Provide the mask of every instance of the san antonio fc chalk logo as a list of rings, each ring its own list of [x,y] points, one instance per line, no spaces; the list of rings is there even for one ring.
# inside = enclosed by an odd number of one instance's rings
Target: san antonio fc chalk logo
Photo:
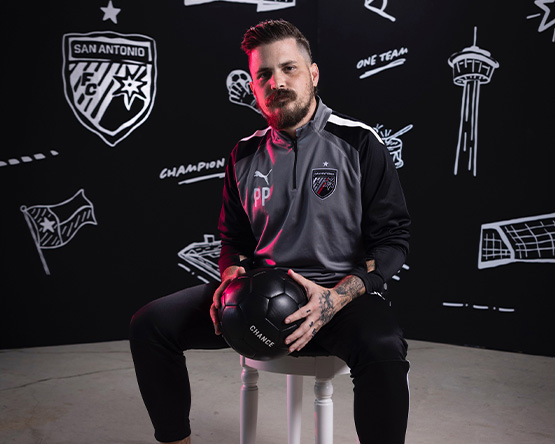
[[[335,191],[337,182],[337,169],[321,168],[319,169],[312,169],[312,190],[318,198],[324,199],[328,197]]]
[[[147,36],[135,34],[121,34],[113,32],[94,32],[86,34],[65,34],[63,38],[63,75],[65,96],[77,118],[86,128],[100,136],[108,145],[114,146],[126,137],[147,119],[152,109],[156,91],[156,50],[154,40]]]

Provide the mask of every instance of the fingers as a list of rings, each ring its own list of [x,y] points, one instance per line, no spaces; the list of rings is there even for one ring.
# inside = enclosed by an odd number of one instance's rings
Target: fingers
[[[285,324],[289,324],[303,318],[305,318],[310,315],[313,311],[313,309],[310,304],[310,301],[309,303],[302,307],[301,308],[290,315],[284,320]]]
[[[305,278],[301,275],[295,272],[291,269],[289,269],[288,274],[292,279],[305,289],[305,293],[306,293],[309,300],[307,304],[298,310],[287,317],[284,322],[287,324],[289,324],[303,318],[305,318],[313,312],[314,308],[311,306],[310,301],[311,295],[309,294],[308,287],[311,282]]]
[[[219,320],[218,311],[219,308],[214,305],[213,303],[210,309],[210,314],[214,327],[214,331],[216,335],[221,335],[221,329]]]
[[[232,280],[239,276],[246,274],[246,271],[244,267],[230,267],[223,275],[221,284],[218,287],[213,296],[213,304],[217,307],[215,308],[220,308],[221,304],[221,298],[224,291]]]
[[[292,279],[304,288],[308,299],[308,303],[295,312],[290,315],[285,319],[285,323],[288,324],[304,318],[304,322],[290,335],[286,339],[286,344],[290,345],[289,352],[301,350],[314,336],[320,329],[324,325],[332,318],[335,312],[333,290],[319,285],[297,273],[290,269],[288,273]]]
[[[295,312],[290,315],[285,319],[285,323],[289,324],[303,318],[307,318],[291,335],[286,338],[285,343],[290,344],[289,351],[290,353],[302,349],[312,338],[316,332],[315,325],[315,319],[318,319],[314,312],[318,308],[316,302],[311,300],[312,296],[310,288],[313,283],[299,274],[290,269],[287,274],[298,284],[304,288],[309,300],[307,304]]]
[[[213,298],[213,305],[216,309],[220,308],[221,304],[221,299],[223,292],[228,285],[231,280],[232,279],[226,279],[220,284],[214,293]]]
[[[312,282],[302,276],[291,269],[288,270],[288,275],[296,282],[307,290],[308,285]]]
[[[232,280],[238,276],[246,274],[246,271],[244,267],[238,267],[232,269],[228,272],[224,274],[225,277],[214,293],[213,298],[213,302],[210,309],[210,315],[214,326],[214,330],[216,335],[220,335],[221,333],[220,322],[219,318],[218,311],[221,307],[221,299],[224,291]]]
[[[210,315],[214,326],[214,330],[216,335],[220,335],[221,333],[220,322],[219,318],[218,311],[221,307],[221,299],[223,292],[228,285],[231,279],[226,279],[220,284],[214,293],[213,298],[213,302],[210,309]]]
[[[301,350],[314,336],[320,328],[322,324],[318,322],[316,322],[311,318],[307,318],[293,333],[286,338],[285,342],[288,346],[290,343],[289,349],[289,353]]]

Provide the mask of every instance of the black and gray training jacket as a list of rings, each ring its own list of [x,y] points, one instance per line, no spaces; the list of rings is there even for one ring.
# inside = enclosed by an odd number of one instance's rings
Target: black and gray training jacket
[[[276,267],[286,270],[290,268],[321,285],[332,286],[348,274],[360,276],[365,283],[368,292],[381,291],[383,284],[395,274],[403,264],[408,250],[410,220],[397,172],[387,148],[373,129],[363,123],[332,111],[318,97],[318,107],[312,120],[296,131],[296,140],[272,128],[257,131],[237,144],[231,154],[227,164],[219,226],[222,247],[219,261],[220,271],[240,263],[239,253],[252,259],[253,267]],[[376,260],[376,271],[366,273],[365,260]]]

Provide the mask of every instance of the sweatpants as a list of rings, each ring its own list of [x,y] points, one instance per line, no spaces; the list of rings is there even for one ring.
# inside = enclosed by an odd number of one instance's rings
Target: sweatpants
[[[354,394],[354,418],[356,430],[361,444],[404,444],[409,405],[407,346],[389,303],[376,295],[365,295],[355,299],[338,312],[314,337],[305,347],[306,352],[316,345],[345,361],[350,368]],[[220,349],[229,347],[223,338],[215,334],[209,311],[217,284],[207,284],[192,287],[153,301],[141,308],[132,318],[130,329],[130,345],[140,391],[153,425],[155,438],[161,442],[177,441],[191,435],[189,416],[191,404],[191,390],[184,351],[195,349]]]

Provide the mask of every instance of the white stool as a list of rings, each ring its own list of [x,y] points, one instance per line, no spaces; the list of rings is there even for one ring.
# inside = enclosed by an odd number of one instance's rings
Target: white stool
[[[314,390],[315,396],[315,444],[333,444],[333,407],[332,396],[333,392],[332,379],[337,375],[349,373],[350,369],[343,360],[333,356],[306,356],[296,357],[288,356],[268,361],[258,361],[241,356],[240,361],[242,368],[242,381],[240,411],[240,444],[255,444],[256,440],[257,415],[258,409],[258,370],[276,373],[287,374],[287,400],[288,444],[300,444],[303,383],[303,376],[315,376]]]

